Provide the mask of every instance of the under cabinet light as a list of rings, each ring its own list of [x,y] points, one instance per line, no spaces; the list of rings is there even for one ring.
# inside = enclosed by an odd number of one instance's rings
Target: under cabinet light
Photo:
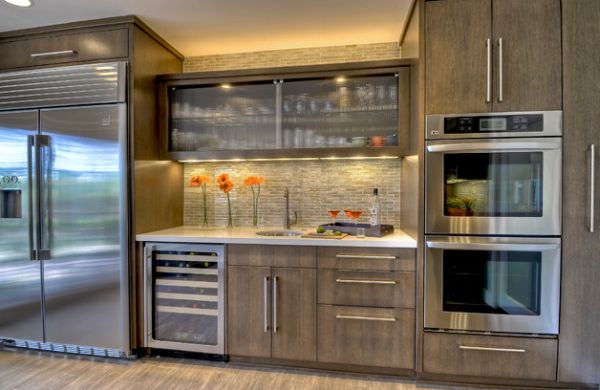
[[[253,158],[243,159],[239,158],[233,159],[193,159],[177,160],[181,163],[205,163],[228,162],[258,162],[281,161],[312,161],[323,160],[327,161],[340,160],[352,160],[395,159],[400,158],[400,156],[361,156],[339,157],[332,156],[330,157],[319,157],[279,158]]]
[[[22,7],[30,7],[32,4],[33,3],[29,0],[4,0],[5,2],[15,6]]]
[[[231,84],[227,84],[227,83],[225,84],[221,84],[220,87],[224,89],[228,89],[232,88]]]
[[[339,83],[342,83],[346,81],[346,78],[343,76],[340,76],[336,77],[335,81]]]

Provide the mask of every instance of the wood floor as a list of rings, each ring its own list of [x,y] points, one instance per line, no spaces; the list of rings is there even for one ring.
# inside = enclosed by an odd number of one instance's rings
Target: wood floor
[[[384,377],[323,372],[307,370],[279,369],[248,366],[237,364],[173,358],[150,358],[131,361],[122,361],[111,359],[97,359],[67,355],[15,350],[0,351],[0,390],[20,389],[51,390],[57,389],[66,390],[82,389],[91,390],[99,389],[114,390],[124,389],[131,390],[153,390],[206,389],[215,390],[228,389],[243,390],[247,389],[266,390],[276,389],[321,390],[364,390],[368,389],[387,390],[419,390],[442,389],[465,390],[469,388],[424,384],[417,384],[413,381]]]

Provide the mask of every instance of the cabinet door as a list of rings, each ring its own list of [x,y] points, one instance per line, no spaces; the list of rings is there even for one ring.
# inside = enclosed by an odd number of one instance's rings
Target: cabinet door
[[[271,292],[270,267],[247,267],[229,266],[228,271],[228,351],[229,355],[259,357],[271,357],[271,316],[270,312]]]
[[[491,76],[492,69],[488,65],[488,58],[491,62],[491,54],[486,46],[486,41],[492,38],[491,27],[491,0],[443,0],[443,1],[426,2],[426,113],[430,114],[490,112],[492,105],[488,101],[492,95],[491,86],[487,79]]]
[[[563,57],[564,79],[564,134],[563,232],[562,287],[558,377],[559,381],[600,383],[600,334],[597,329],[600,322],[600,285],[598,281],[600,273],[600,227],[595,217],[595,233],[589,233],[590,209],[591,162],[589,148],[592,143],[600,148],[600,111],[597,106],[600,99],[600,66],[600,48],[597,43],[600,39],[600,0],[563,0],[563,28],[564,50]],[[595,209],[600,211],[600,190],[596,174],[596,188]],[[596,172],[600,166],[596,163]]]
[[[272,268],[273,280],[273,325],[272,358],[299,360],[316,360],[316,307],[317,303],[316,290],[316,269]]]
[[[556,110],[562,109],[561,68],[561,12],[559,0],[535,0],[531,1],[513,0],[493,0],[494,57],[494,111],[500,112],[507,111]]]

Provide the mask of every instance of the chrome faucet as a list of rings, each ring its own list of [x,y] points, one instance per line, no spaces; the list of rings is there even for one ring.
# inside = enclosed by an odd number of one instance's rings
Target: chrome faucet
[[[285,205],[284,216],[283,225],[284,223],[284,228],[285,230],[289,230],[291,225],[296,223],[297,221],[297,211],[294,212],[294,218],[290,218],[289,211],[289,190],[287,186],[284,191]]]

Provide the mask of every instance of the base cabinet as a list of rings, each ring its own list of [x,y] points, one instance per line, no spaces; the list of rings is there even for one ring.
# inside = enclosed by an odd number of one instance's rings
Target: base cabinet
[[[323,305],[319,305],[318,343],[319,347],[318,362],[351,364],[356,365],[410,369],[414,368],[414,327],[415,319],[413,309],[358,307]]]
[[[304,247],[283,247],[246,245],[233,245],[228,247],[228,264],[237,264],[228,266],[228,354],[236,356],[305,361],[315,361],[317,356],[316,325],[317,296],[316,265],[316,248]]]
[[[518,379],[543,380],[556,381],[557,355],[558,343],[556,339],[484,336],[441,333],[425,333],[424,338],[423,364],[425,373],[437,374]]]

